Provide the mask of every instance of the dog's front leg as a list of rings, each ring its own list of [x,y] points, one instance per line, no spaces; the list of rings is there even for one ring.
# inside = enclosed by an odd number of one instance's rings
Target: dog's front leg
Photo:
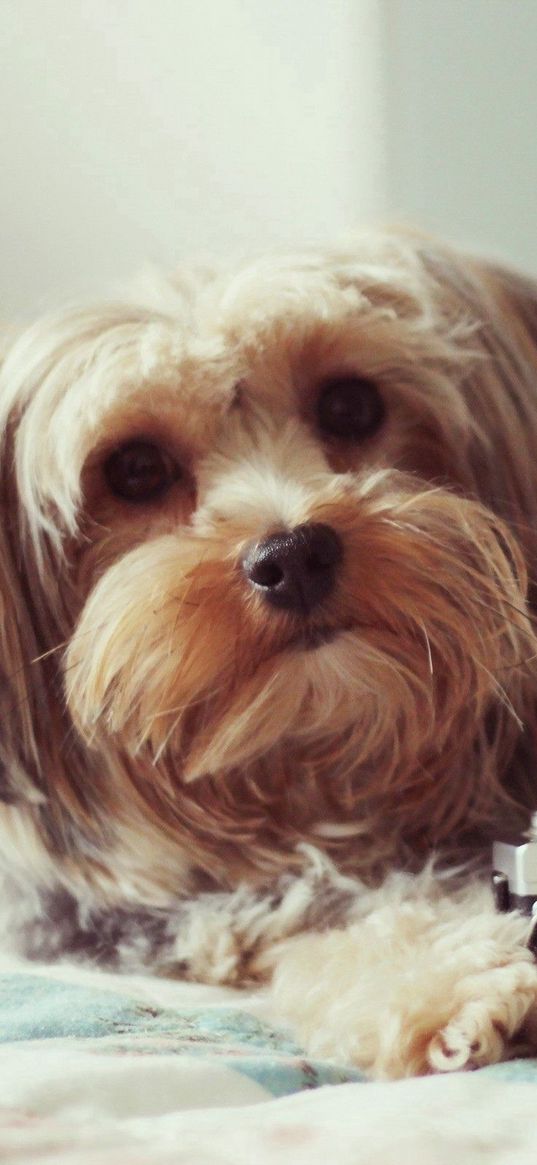
[[[25,934],[25,952],[41,959],[75,956],[125,971],[148,971],[205,982],[242,986],[254,982],[271,982],[274,1019],[288,1023],[312,1055],[334,1057],[380,1078],[476,1067],[537,1046],[537,967],[526,944],[532,923],[517,914],[497,914],[488,886],[473,882],[460,890],[428,870],[416,877],[393,873],[379,889],[370,890],[357,880],[341,876],[324,856],[309,849],[301,874],[285,875],[271,888],[242,887],[233,892],[215,892],[182,899],[168,909],[134,908],[87,910],[64,894],[55,895]]]
[[[101,908],[58,887],[39,894],[31,910],[14,905],[11,930],[17,949],[28,957],[48,961],[64,958],[74,958],[123,971],[147,971],[209,983],[231,984],[240,986],[270,977],[270,954],[282,940],[307,931],[345,925],[367,907],[370,892],[357,880],[340,875],[331,862],[318,851],[304,845],[302,869],[256,888],[245,884],[234,891],[214,891],[182,897],[164,907],[125,904]],[[21,900],[13,890],[9,897]]]
[[[517,914],[496,914],[488,888],[479,884],[451,893],[427,874],[416,879],[394,874],[382,888],[369,896],[370,913],[344,928],[302,935],[281,944],[265,956],[265,963],[272,962],[274,1014],[287,1020],[311,1054],[351,1062],[378,1079],[477,1067],[537,1049],[537,967],[526,945],[531,923]]]

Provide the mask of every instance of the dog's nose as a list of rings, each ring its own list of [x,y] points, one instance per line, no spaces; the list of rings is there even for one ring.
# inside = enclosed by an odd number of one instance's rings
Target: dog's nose
[[[242,564],[247,578],[272,606],[303,614],[307,614],[332,592],[335,583],[337,568],[343,557],[343,547],[340,537],[332,527],[321,523],[312,523],[299,526],[290,531],[279,532],[258,543],[247,553]]]

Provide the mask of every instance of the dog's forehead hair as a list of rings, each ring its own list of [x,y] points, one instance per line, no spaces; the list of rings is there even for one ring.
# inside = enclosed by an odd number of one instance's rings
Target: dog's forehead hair
[[[21,491],[32,506],[31,498],[49,496],[60,502],[65,490],[74,498],[84,463],[104,444],[112,444],[139,432],[163,429],[193,453],[204,450],[220,418],[232,406],[241,369],[234,349],[219,335],[199,337],[177,321],[124,306],[113,311],[105,308],[58,321],[52,354],[44,369],[36,369],[34,387],[21,417],[16,436],[16,458]]]
[[[268,413],[283,420],[301,413],[304,395],[326,373],[356,369],[361,376],[380,377],[387,391],[415,395],[411,408],[439,407],[453,418],[460,405],[450,387],[449,399],[439,400],[447,377],[433,381],[430,371],[435,365],[445,368],[461,353],[441,332],[423,325],[429,309],[421,300],[414,265],[325,256],[305,262],[296,259],[250,266],[232,278],[207,280],[186,297],[180,289],[151,303],[143,299],[62,314],[31,331],[18,347],[16,368],[9,366],[6,379],[5,409],[11,403],[22,416],[17,437],[17,471],[19,488],[26,510],[36,516],[52,501],[55,513],[74,532],[82,471],[89,457],[108,443],[162,428],[179,451],[198,459],[213,448],[215,435],[230,426],[239,383],[248,387],[244,394]],[[418,382],[421,364],[430,372]]]
[[[335,329],[342,329],[350,308],[349,295],[329,280],[294,284],[289,274],[274,287],[252,280],[248,296],[231,285],[221,291],[220,304],[213,299],[212,314],[200,303],[199,316],[188,319],[124,305],[71,314],[57,320],[47,337],[48,354],[43,353],[42,367],[35,370],[35,387],[19,429],[18,447],[32,450],[32,477],[39,475],[56,491],[59,466],[71,467],[73,478],[98,443],[157,422],[172,424],[182,443],[195,453],[205,451],[218,423],[237,398],[237,386],[247,383],[250,396],[284,409],[291,392],[290,381],[309,342],[327,333],[327,342],[333,342]]]

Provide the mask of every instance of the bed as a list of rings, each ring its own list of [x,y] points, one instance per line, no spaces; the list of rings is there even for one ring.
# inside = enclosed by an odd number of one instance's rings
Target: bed
[[[0,1160],[6,1165],[219,1165],[325,1165],[328,1161],[343,1165],[443,1165],[459,1159],[461,1165],[533,1163],[537,1160],[537,1060],[516,1060],[476,1072],[392,1083],[369,1083],[348,1065],[310,1060],[287,1033],[271,1023],[268,1001],[262,992],[248,993],[145,977],[124,977],[69,965],[43,967],[4,959],[0,964]]]

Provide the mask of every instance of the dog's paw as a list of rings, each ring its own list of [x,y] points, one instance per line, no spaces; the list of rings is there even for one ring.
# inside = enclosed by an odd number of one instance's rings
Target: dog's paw
[[[481,1067],[530,1049],[532,1045],[531,1033],[524,1034],[524,1022],[531,1017],[537,1002],[537,967],[525,960],[471,976],[457,983],[453,1013],[448,1023],[432,1037],[426,1051],[426,1058],[432,1072],[446,1072]]]
[[[342,930],[302,936],[283,945],[274,966],[273,997],[276,1015],[285,1018],[311,1054],[353,1064],[375,1078],[391,1078],[475,1068],[537,1048],[537,966],[526,946],[528,921],[517,915],[499,915],[478,897],[469,903],[460,899],[394,902],[384,905],[362,921]]]

